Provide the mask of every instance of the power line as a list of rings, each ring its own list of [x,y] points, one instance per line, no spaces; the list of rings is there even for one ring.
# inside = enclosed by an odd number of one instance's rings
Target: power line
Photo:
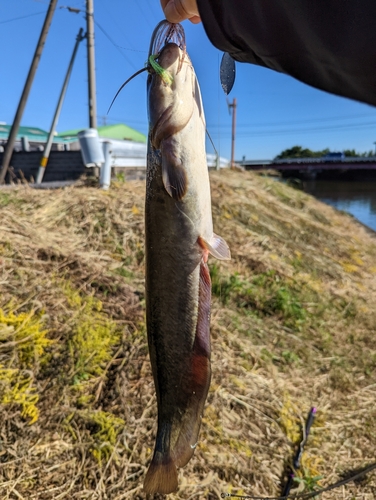
[[[142,52],[147,53],[147,51],[143,50],[136,49],[133,45],[131,40],[129,40],[127,36],[125,34],[122,27],[121,27],[117,21],[116,17],[113,16],[113,15],[108,8],[108,5],[104,6],[103,4],[102,9],[103,7],[105,8],[107,13],[111,18],[113,23],[116,25],[129,46],[133,48],[125,47],[123,47],[117,44],[118,47],[122,49],[137,52]]]
[[[139,1],[134,2],[136,3],[141,13],[148,24],[151,28],[152,29],[153,29],[153,25],[150,22],[150,21],[146,15],[144,9],[143,11],[142,3]]]
[[[147,127],[148,123],[147,119],[141,121],[125,118],[115,117],[106,115],[106,119],[108,122],[119,123],[125,123],[128,125],[132,125],[142,127]],[[98,118],[103,118],[103,115],[98,115]]]
[[[127,56],[121,51],[119,47],[111,37],[101,25],[95,20],[94,21],[95,23],[98,27],[113,45],[127,62],[137,71],[141,68],[137,68]]]
[[[3,21],[0,22],[0,24],[3,24],[19,20],[27,18],[38,15],[43,14],[45,14],[46,11],[44,10],[45,11],[40,11],[36,13],[29,14],[27,15],[21,16],[14,18]]]
[[[300,134],[318,132],[329,132],[351,130],[361,130],[367,128],[376,127],[376,122],[368,122],[370,123],[341,125],[330,127],[311,128],[301,129],[283,129],[279,130],[259,131],[254,131],[242,132],[237,136],[245,137],[250,135],[259,137],[259,136],[282,135],[296,134]]]
[[[268,137],[284,135],[297,135],[306,134],[325,133],[329,133],[352,131],[364,130],[373,128],[374,130],[376,127],[376,122],[372,122],[368,124],[367,123],[361,124],[349,125],[329,127],[298,129],[292,129],[270,130],[258,131],[253,130],[243,131],[237,134],[237,137],[243,138],[256,137]],[[210,134],[215,137],[222,133],[221,131],[217,132],[213,126],[213,132]]]
[[[249,123],[239,123],[238,126],[239,128],[246,127],[251,127],[249,128],[258,127],[273,127],[277,126],[301,124],[320,123],[325,122],[346,120],[359,118],[370,117],[369,113],[365,114],[364,114],[332,117],[327,117],[314,119],[298,120],[294,121],[290,120],[289,121],[273,122]],[[229,128],[232,126],[229,124],[222,124],[221,127],[224,128]],[[210,126],[214,126],[212,123]]]
[[[154,13],[156,16],[156,11],[154,9],[155,4],[154,0],[152,3],[150,0],[147,0],[148,6],[149,4],[150,11],[153,11],[153,15]],[[159,12],[157,17],[160,16],[162,16],[162,12]]]

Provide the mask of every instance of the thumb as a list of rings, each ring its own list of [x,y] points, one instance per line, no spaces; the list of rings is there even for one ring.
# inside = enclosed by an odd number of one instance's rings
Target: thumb
[[[201,20],[198,13],[197,6],[195,6],[195,2],[189,2],[185,0],[169,0],[164,9],[164,13],[167,20],[172,23],[178,23],[186,19],[190,19],[192,23],[199,23]]]

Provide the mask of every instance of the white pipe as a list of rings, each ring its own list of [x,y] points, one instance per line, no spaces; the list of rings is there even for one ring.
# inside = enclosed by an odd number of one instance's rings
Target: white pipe
[[[101,167],[100,174],[100,187],[105,190],[109,189],[111,181],[111,165],[112,161],[111,154],[112,153],[111,148],[111,141],[103,141],[102,145],[103,149],[103,152],[105,160]]]

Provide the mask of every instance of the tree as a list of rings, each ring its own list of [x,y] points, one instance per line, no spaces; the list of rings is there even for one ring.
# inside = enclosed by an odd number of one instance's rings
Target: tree
[[[346,157],[370,157],[374,156],[374,154],[372,150],[371,150],[367,152],[359,153],[355,151],[355,149],[348,149],[343,151]]]
[[[299,158],[314,158],[321,157],[325,155],[330,152],[329,148],[319,151],[313,151],[307,148],[302,147],[297,145],[283,151],[278,155],[274,158],[276,159]]]
[[[274,158],[275,160],[279,159],[300,158],[320,158],[331,152],[329,148],[323,150],[315,151],[297,145],[290,148],[284,150],[278,155]],[[354,150],[356,149],[347,149],[343,151],[346,157],[370,157],[374,156],[373,150],[361,153]]]

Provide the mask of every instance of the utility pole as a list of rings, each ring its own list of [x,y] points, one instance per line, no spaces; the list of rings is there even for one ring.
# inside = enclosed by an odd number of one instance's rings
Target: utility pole
[[[55,130],[62,106],[68,85],[73,66],[78,48],[79,44],[85,37],[83,34],[83,30],[81,27],[76,38],[76,42],[74,48],[63,85],[58,102],[51,126],[48,139],[45,148],[45,150],[41,159],[36,181],[37,184],[41,183],[43,178],[48,161],[54,137]]]
[[[96,96],[95,73],[95,63],[94,40],[94,13],[93,0],[86,0],[87,41],[88,76],[89,116],[89,128],[97,128],[97,115]]]
[[[235,153],[235,140],[236,120],[236,114],[237,102],[236,98],[233,98],[233,103],[229,104],[229,108],[232,108],[232,134],[231,155],[231,169],[235,169],[235,159],[234,161]]]
[[[38,42],[24,87],[9,135],[3,158],[0,174],[0,184],[4,183],[5,178],[9,165],[13,151],[14,145],[24,110],[32,84],[41,56],[56,7],[58,0],[51,0],[49,6]]]

